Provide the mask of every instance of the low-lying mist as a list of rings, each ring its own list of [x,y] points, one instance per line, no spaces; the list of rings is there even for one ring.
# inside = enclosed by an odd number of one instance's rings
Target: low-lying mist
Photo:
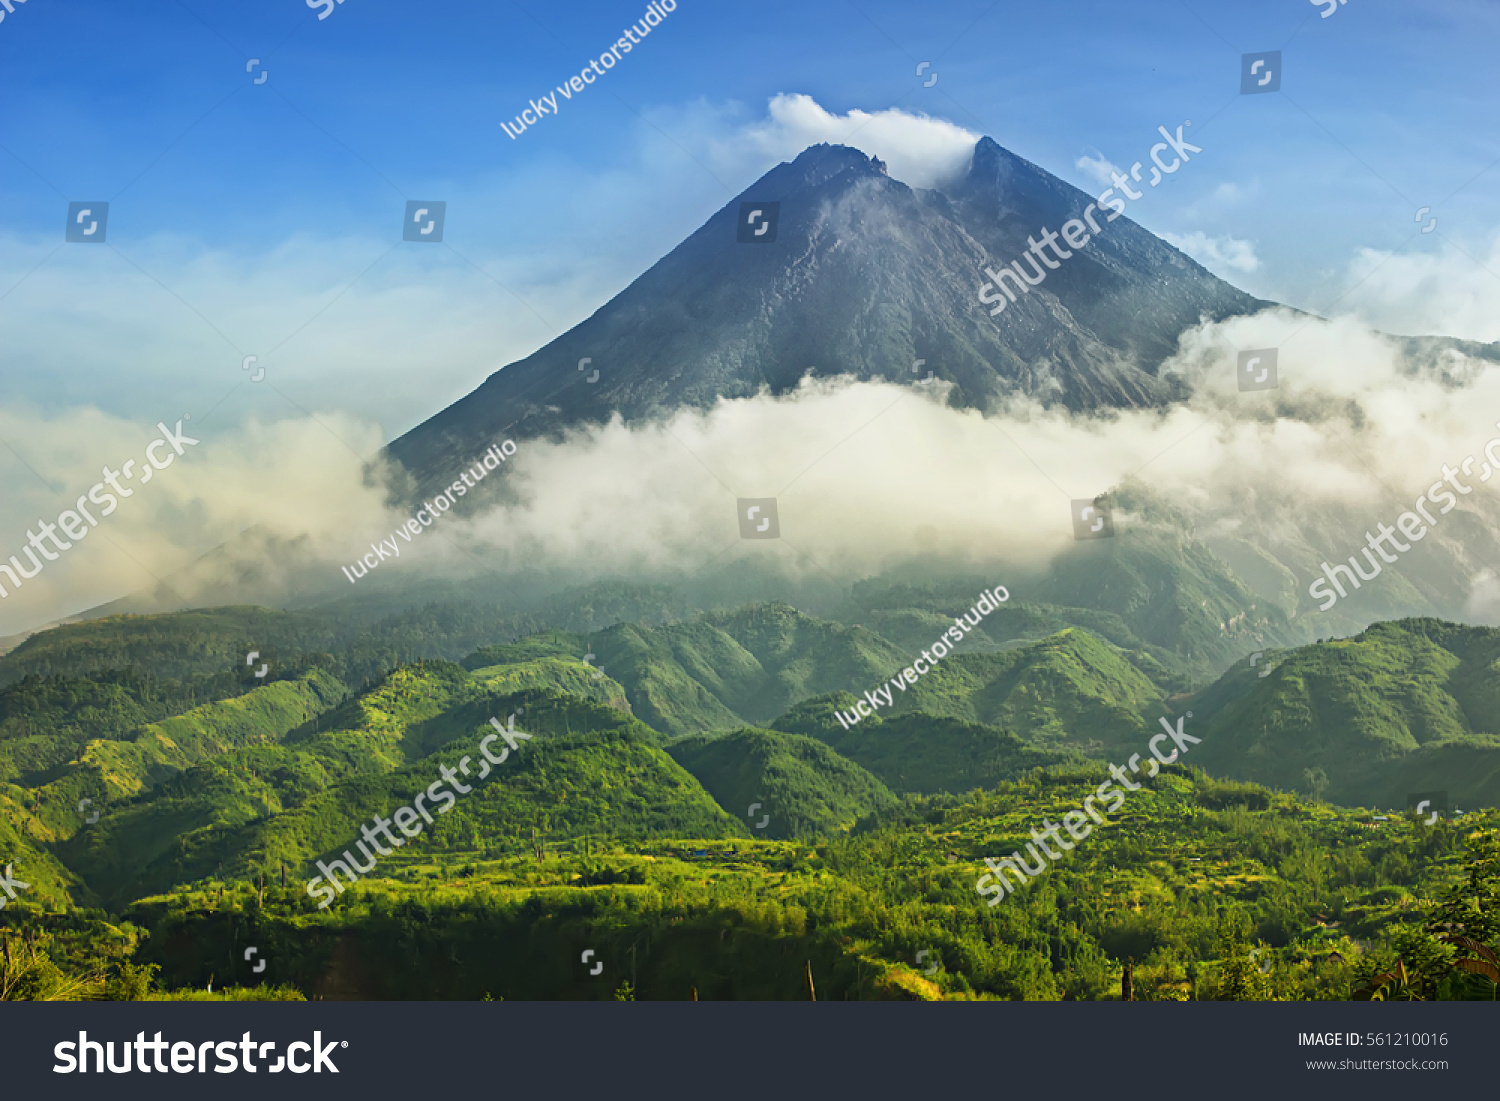
[[[147,588],[167,603],[282,602],[400,590],[425,578],[531,571],[572,577],[686,575],[747,568],[844,584],[892,570],[1036,572],[1075,548],[1070,505],[1127,485],[1170,507],[1166,514],[1115,516],[1122,542],[1146,526],[1168,525],[1220,552],[1261,595],[1292,612],[1318,614],[1306,587],[1322,563],[1356,554],[1378,522],[1392,523],[1429,487],[1500,434],[1500,370],[1450,349],[1416,363],[1393,341],[1347,319],[1327,322],[1279,310],[1192,329],[1162,371],[1182,376],[1193,396],[1175,407],[1086,416],[1020,399],[990,410],[951,408],[941,379],[916,386],[808,378],[794,391],[680,411],[664,422],[581,427],[562,441],[526,440],[482,489],[505,477],[504,494],[476,494],[407,539],[396,536],[419,506],[390,503],[396,473],[363,457],[378,452],[380,431],[332,412],[217,431],[204,424],[194,456],[159,474],[80,545],[0,602],[0,631],[12,633]],[[1492,619],[1497,595],[1489,560],[1500,518],[1490,481],[1476,464],[1456,509],[1384,577],[1368,583],[1367,619],[1413,611]],[[90,409],[51,420],[8,415],[0,432],[38,476],[13,463],[0,558],[19,550],[37,517],[51,519],[99,479],[99,463],[119,464],[150,438],[145,430]],[[1251,348],[1278,348],[1278,389],[1241,393],[1236,382],[1236,353]],[[738,498],[775,498],[780,539],[743,540],[736,515]],[[352,585],[342,570],[384,540],[400,548]]]

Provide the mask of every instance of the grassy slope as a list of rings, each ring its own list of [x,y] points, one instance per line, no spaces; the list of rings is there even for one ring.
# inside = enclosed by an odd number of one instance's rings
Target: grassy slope
[[[1114,493],[1116,511],[1134,515],[1133,525],[1112,539],[1080,543],[1056,561],[1052,570],[1033,588],[1027,590],[1027,599],[1100,610],[1120,617],[1140,639],[1175,656],[1177,663],[1200,678],[1214,675],[1253,650],[1301,642],[1307,629],[1289,618],[1285,610],[1257,596],[1240,581],[1230,566],[1194,536],[1186,518],[1164,501],[1135,485]]]
[[[1033,769],[1059,762],[1059,755],[1032,748],[1010,731],[918,711],[906,712],[884,720],[875,715],[846,730],[834,716],[834,710],[850,711],[855,697],[843,692],[808,700],[777,720],[775,729],[821,739],[842,756],[868,770],[895,793],[932,794],[942,792],[961,794],[979,788],[989,788]]]
[[[259,863],[305,868],[315,857],[337,855],[360,838],[360,825],[408,803],[441,777],[444,764],[475,790],[461,796],[413,845],[487,844],[521,845],[535,828],[544,839],[571,838],[590,834],[726,836],[739,830],[690,775],[653,744],[654,734],[613,709],[543,691],[516,698],[527,708],[515,727],[534,736],[480,782],[479,742],[493,729],[482,722],[441,751],[382,776],[344,781],[298,806],[225,840],[213,855],[238,866]],[[188,871],[206,875],[208,862],[200,857]],[[467,781],[460,765],[465,756],[471,759]]]
[[[620,684],[591,665],[568,657],[549,656],[507,664],[497,664],[472,669],[471,676],[493,693],[507,695],[529,690],[547,689],[608,705],[630,714],[630,705],[626,692]]]
[[[161,876],[160,864],[199,849],[204,837],[217,837],[304,802],[332,784],[352,776],[384,774],[473,728],[487,694],[457,666],[439,662],[400,668],[369,691],[325,713],[311,706],[299,717],[295,699],[283,710],[283,727],[250,725],[240,745],[205,754],[180,773],[163,778],[158,787],[129,801],[109,805],[97,824],[79,832],[65,851],[67,857],[102,893],[114,895],[141,877]],[[203,726],[224,722],[228,708],[220,703],[188,728],[199,745],[210,739]],[[309,693],[328,679],[314,672],[305,682]],[[245,698],[284,689],[280,683],[256,691]],[[246,705],[236,699],[234,717],[244,718]]]
[[[331,626],[319,617],[250,606],[238,606],[148,616],[124,615],[65,625],[30,637],[0,661],[0,684],[9,683],[29,674],[79,674],[121,667],[123,655],[130,663],[165,678],[178,678],[212,667],[231,669],[242,667],[250,650],[322,649],[335,637]]]
[[[786,841],[673,839],[551,852],[541,864],[529,856],[402,850],[326,912],[303,906],[295,886],[256,908],[242,887],[220,903],[210,891],[144,900],[129,916],[156,931],[145,947],[172,985],[200,987],[217,968],[221,981],[251,927],[272,963],[263,983],[292,983],[309,995],[370,998],[605,999],[631,973],[643,999],[727,998],[804,1000],[803,969],[811,961],[821,998],[1116,998],[1124,958],[1134,957],[1137,998],[1212,997],[1222,916],[1244,920],[1249,939],[1268,942],[1268,989],[1281,997],[1349,996],[1349,967],[1368,941],[1412,918],[1416,901],[1457,876],[1463,831],[1397,820],[1371,830],[1364,816],[1241,785],[1224,785],[1175,767],[1133,794],[1123,809],[1040,876],[993,908],[975,890],[985,856],[1002,856],[1028,839],[1030,828],[1079,806],[1100,777],[1077,771],[1035,776],[972,799],[907,807],[865,832],[815,846]],[[574,967],[582,947],[594,947],[606,970],[596,981]],[[916,961],[920,951],[937,966],[929,976]]]
[[[238,697],[206,705],[140,729],[129,742],[107,741],[91,742],[84,756],[84,765],[93,764],[113,796],[134,794],[200,762],[251,745],[277,742],[287,733],[328,709],[345,694],[345,687],[328,674],[316,670],[295,681],[276,682]]]
[[[777,838],[828,836],[850,829],[858,819],[895,805],[895,797],[873,775],[812,738],[773,731],[747,729],[716,737],[699,736],[670,744],[667,752],[697,778],[724,809],[747,823],[759,835]],[[758,825],[765,815],[770,821],[763,827]],[[760,806],[753,815],[749,808],[757,802]]]
[[[122,803],[196,765],[249,746],[276,743],[289,732],[328,709],[346,690],[328,674],[314,671],[294,681],[282,681],[145,726],[123,739],[95,739],[81,744],[62,737],[62,760],[37,776],[28,796],[50,832],[60,841],[93,827],[85,819],[94,814],[112,817]]]
[[[901,652],[873,632],[812,619],[783,604],[771,603],[656,628],[622,624],[594,636],[591,643],[607,673],[626,687],[635,715],[660,731],[678,735],[735,728],[750,722],[766,723],[803,698],[879,678],[905,658]]]
[[[515,847],[533,826],[547,835],[682,833],[715,837],[738,828],[689,775],[653,744],[659,736],[617,709],[544,690],[493,698],[476,685],[450,680],[457,667],[430,663],[420,669],[402,670],[370,694],[340,710],[360,728],[310,733],[280,746],[258,746],[199,765],[149,796],[117,810],[69,849],[69,858],[101,893],[119,899],[223,874],[244,877],[255,867],[306,875],[312,860],[353,846],[364,823],[409,802],[441,777],[444,764],[458,772],[462,756],[471,757],[470,776],[479,772],[479,741],[494,731],[487,720],[517,714],[516,727],[535,736],[482,786],[441,817],[418,844],[481,843],[483,838]]]
[[[59,908],[66,904],[87,905],[95,900],[81,878],[54,854],[52,847],[59,839],[45,823],[30,813],[31,794],[14,787],[0,786],[0,872],[10,865],[14,879],[30,884],[18,897],[17,902]]]
[[[1238,666],[1193,700],[1205,744],[1194,748],[1195,763],[1213,770],[1288,789],[1308,790],[1305,770],[1322,768],[1329,781],[1326,797],[1339,803],[1405,807],[1407,793],[1445,788],[1458,806],[1497,805],[1500,795],[1500,631],[1418,619],[1376,625],[1355,638],[1315,644],[1270,657],[1271,673],[1260,677],[1264,664]]]
[[[1083,630],[1071,628],[1032,644],[1005,652],[957,654],[937,664],[903,694],[897,690],[892,711],[897,714],[915,711],[1014,730],[1026,743],[1049,749],[1067,748],[1103,755],[1138,744],[1153,712],[1160,713],[1164,694],[1129,661],[1127,655]]]

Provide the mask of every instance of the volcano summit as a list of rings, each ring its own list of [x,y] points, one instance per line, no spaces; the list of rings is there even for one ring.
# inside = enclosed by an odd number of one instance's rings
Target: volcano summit
[[[984,409],[1017,392],[1076,410],[1162,405],[1181,395],[1157,373],[1184,328],[1272,306],[1240,291],[1127,218],[1116,217],[1061,269],[996,318],[975,298],[986,268],[1027,250],[1027,237],[1083,217],[1095,198],[983,137],[966,169],[938,189],[915,189],[888,176],[884,163],[846,146],[818,144],[766,174],[592,316],[528,357],[498,370],[480,388],[391,443],[389,451],[426,491],[477,444],[504,430],[521,440],[605,420],[616,411],[628,422],[760,392],[785,393],[807,374],[911,381],[911,363],[923,358],[952,386],[955,405]],[[775,242],[738,246],[740,204],[780,210]],[[605,368],[597,385],[585,386],[576,366],[586,358]]]

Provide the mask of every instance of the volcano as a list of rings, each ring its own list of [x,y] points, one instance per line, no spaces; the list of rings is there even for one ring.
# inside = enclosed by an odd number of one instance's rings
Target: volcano
[[[590,317],[528,357],[502,368],[471,393],[394,441],[387,450],[424,491],[441,484],[503,432],[518,439],[552,435],[618,414],[628,423],[733,398],[792,390],[807,374],[916,383],[929,373],[951,383],[954,405],[984,409],[1018,392],[1079,411],[1163,405],[1182,395],[1157,372],[1186,328],[1274,305],[1243,293],[1124,216],[1103,224],[1102,232],[997,317],[978,299],[986,265],[1006,264],[1027,250],[1027,238],[1081,216],[1095,198],[983,137],[963,172],[937,189],[915,189],[889,176],[882,162],[846,146],[821,144],[774,168]],[[741,211],[761,210],[755,232],[741,233]]]

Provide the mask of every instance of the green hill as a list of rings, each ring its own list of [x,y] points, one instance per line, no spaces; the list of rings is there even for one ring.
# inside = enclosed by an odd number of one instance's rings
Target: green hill
[[[368,724],[362,730],[312,734],[279,746],[258,746],[214,759],[165,784],[157,792],[116,810],[67,848],[68,858],[102,894],[119,898],[166,890],[174,884],[249,875],[254,868],[307,877],[313,861],[355,846],[362,824],[396,809],[441,779],[444,765],[458,772],[460,759],[469,755],[471,775],[480,769],[479,742],[494,731],[488,720],[516,715],[516,728],[534,735],[470,795],[463,796],[417,843],[431,848],[493,846],[514,851],[535,827],[545,840],[597,834],[715,837],[744,832],[681,767],[654,745],[656,733],[611,707],[543,690],[496,698],[483,693],[398,732],[382,725],[394,721],[386,709],[398,695],[423,710],[444,706],[420,691],[423,681],[398,675],[358,703]],[[369,742],[362,756],[344,741],[360,734]],[[436,666],[439,676],[457,668]]]
[[[1324,797],[1343,804],[1405,808],[1409,793],[1446,789],[1451,804],[1463,807],[1500,805],[1500,631],[1422,618],[1375,625],[1354,638],[1318,643],[1239,665],[1193,699],[1202,745],[1193,747],[1195,765],[1289,790],[1310,790],[1309,771],[1321,770],[1327,781]]]
[[[195,670],[185,650],[172,678],[113,665],[36,670],[0,690],[0,857],[29,887],[0,913],[0,938],[24,931],[72,974],[152,962],[172,989],[257,981],[307,997],[609,998],[627,973],[642,997],[800,998],[810,965],[821,998],[1116,998],[1129,959],[1138,998],[1348,998],[1403,952],[1423,996],[1493,998],[1493,985],[1450,961],[1452,918],[1428,901],[1458,891],[1476,939],[1490,945],[1500,909],[1500,856],[1487,857],[1495,811],[1432,826],[1400,814],[1385,820],[1201,771],[1302,788],[1307,770],[1323,769],[1332,799],[1402,806],[1409,790],[1444,790],[1465,810],[1500,801],[1500,632],[1419,619],[1380,625],[1353,639],[1271,653],[1269,675],[1244,662],[1188,701],[1161,648],[1108,617],[1017,604],[875,715],[845,729],[834,714],[905,667],[951,611],[951,591],[856,592],[880,607],[839,623],[767,603],[670,624],[598,622],[601,606],[575,604],[567,620],[525,635],[496,634],[455,610],[412,615],[385,637],[329,655],[297,654],[271,683],[244,687],[239,670]],[[1193,756],[1148,778],[1072,849],[1000,901],[980,893],[990,858],[1022,849],[1048,820],[1078,819],[1112,761],[1143,751],[1160,715],[1192,709]],[[356,849],[362,826],[424,797],[434,820],[322,910],[304,889],[317,864]],[[466,644],[463,664],[422,659],[352,684],[345,676],[421,641],[437,650]],[[481,779],[477,746],[510,716],[527,739]],[[607,985],[576,972],[583,947],[608,960]],[[272,968],[258,980],[242,969],[244,944],[262,945]],[[167,653],[171,617],[160,617],[146,642]],[[776,730],[749,728],[743,716],[773,713]],[[76,807],[87,796],[102,816],[86,824]],[[725,734],[669,736],[723,722]],[[127,619],[98,631],[140,631]]]
[[[608,675],[623,684],[635,714],[658,730],[679,735],[732,728],[751,723],[767,723],[802,698],[877,680],[907,661],[906,654],[870,631],[813,619],[782,603],[770,603],[654,628],[622,624],[591,637],[591,645]]]
[[[1132,525],[1114,538],[1076,544],[1052,564],[1052,569],[1025,593],[1030,600],[1113,613],[1146,643],[1175,655],[1182,667],[1200,677],[1214,676],[1253,649],[1296,644],[1306,639],[1308,628],[1288,616],[1297,606],[1289,595],[1284,605],[1258,595],[1246,586],[1227,562],[1196,537],[1189,520],[1169,503],[1134,483],[1111,494],[1116,511],[1133,515]]]
[[[812,738],[773,731],[746,729],[717,737],[699,736],[670,744],[667,751],[703,785],[725,811],[746,823],[757,836],[780,838],[826,836],[848,830],[860,818],[895,805],[896,799],[877,778]]]
[[[483,647],[464,659],[460,664],[471,671],[489,667],[526,663],[548,658],[581,660],[588,650],[587,640],[585,636],[563,631],[547,630],[528,636],[512,643]]]
[[[206,705],[144,727],[125,740],[90,742],[81,764],[94,769],[112,797],[132,795],[206,759],[256,744],[273,743],[340,701],[348,690],[329,674],[315,670],[294,681],[275,682],[238,697]]]
[[[327,711],[314,704],[319,684],[326,692],[335,682],[316,671],[299,684],[307,699],[286,698],[291,681],[274,684],[227,703],[204,708],[176,719],[172,732],[188,744],[216,748],[148,778],[157,785],[127,801],[105,804],[99,822],[75,833],[64,850],[67,860],[104,894],[115,894],[142,877],[150,882],[151,868],[170,854],[196,850],[205,837],[217,837],[296,806],[341,781],[357,775],[382,775],[424,756],[485,720],[492,697],[456,665],[434,662],[401,668],[368,691]],[[103,764],[137,763],[142,753],[133,742],[97,744]],[[280,726],[262,725],[263,714],[244,701],[278,693],[282,709]],[[162,733],[147,728],[146,745],[163,757]],[[100,804],[104,793],[86,784],[67,796],[89,794]],[[225,728],[241,721],[237,745],[224,740]],[[77,777],[67,777],[57,785],[78,784]]]
[[[1073,851],[1000,900],[980,893],[990,858],[1027,844],[1031,829],[1078,807],[1103,776],[1097,767],[1036,774],[979,796],[909,803],[855,834],[809,842],[737,840],[717,845],[675,838],[518,855],[415,853],[403,849],[327,910],[308,909],[300,884],[232,885],[223,899],[202,888],[142,900],[125,913],[151,932],[136,960],[162,964],[164,986],[200,990],[211,975],[230,976],[251,932],[271,963],[261,982],[290,984],[309,997],[373,999],[609,999],[627,977],[642,1000],[806,999],[805,969],[812,968],[820,1000],[871,999],[1116,1000],[1128,961],[1139,1001],[1348,999],[1406,945],[1418,996],[1492,1000],[1493,984],[1457,968],[1422,922],[1439,919],[1431,902],[1467,885],[1475,934],[1490,942],[1499,905],[1493,813],[1460,829],[1396,820],[1371,829],[1367,817],[1245,785],[1222,784],[1178,765],[1150,780]],[[586,946],[606,965],[597,979],[576,966]]]
[[[165,679],[179,679],[213,670],[237,670],[244,667],[251,650],[288,652],[327,649],[337,637],[333,626],[316,615],[283,612],[260,607],[240,606],[179,612],[160,615],[121,615],[65,625],[34,635],[0,659],[0,685],[31,675],[81,675],[133,666]]]
[[[11,781],[29,787],[45,786],[78,768],[85,757],[103,742],[126,743],[137,741],[145,729],[199,708],[211,707],[201,715],[213,715],[212,705],[223,703],[226,715],[240,713],[233,701],[249,693],[256,695],[252,709],[276,711],[281,701],[305,695],[304,691],[280,686],[280,678],[269,683],[226,670],[186,677],[182,680],[160,679],[133,668],[98,670],[85,676],[31,674],[0,689],[0,782]],[[322,699],[339,690],[327,675],[321,675]],[[134,771],[144,775],[144,758],[136,760]],[[141,758],[132,746],[118,751]],[[268,714],[267,721],[274,724],[278,719]]]
[[[477,650],[549,631],[595,632],[618,622],[655,623],[690,614],[684,599],[666,587],[605,580],[563,590],[534,578],[516,577],[499,586],[482,586],[485,597],[477,600],[454,594],[468,587],[444,583],[417,584],[414,594],[429,593],[444,599],[424,603],[404,589],[385,594],[375,591],[294,612],[251,606],[229,606],[150,615],[122,614],[63,625],[34,635],[0,657],[0,688],[32,675],[82,677],[134,667],[163,680],[193,680],[243,673],[249,651],[278,656],[283,669],[298,673],[312,655],[323,655],[323,665],[346,683],[357,685],[375,680],[399,666],[424,659],[457,660]]]
[[[220,847],[214,859],[225,858],[225,864],[305,867],[317,857],[335,856],[354,845],[361,825],[378,813],[389,814],[440,779],[445,765],[460,775],[460,782],[474,787],[473,793],[458,796],[449,813],[440,816],[416,844],[441,849],[498,843],[500,848],[518,849],[529,843],[530,831],[535,828],[543,841],[563,840],[598,833],[617,837],[668,835],[669,836],[721,837],[745,832],[725,814],[691,776],[654,744],[654,733],[611,708],[549,692],[524,693],[505,702],[512,708],[524,708],[515,729],[532,734],[486,781],[464,781],[458,767],[466,755],[477,775],[482,760],[477,746],[493,731],[487,722],[480,722],[440,751],[383,776],[346,781],[307,800],[296,809],[263,822]]]
[[[867,580],[854,585],[850,600],[835,618],[841,622],[855,622],[873,630],[908,652],[916,653],[933,641],[958,617],[971,610],[978,593],[994,579],[976,577],[919,583]],[[1009,649],[1077,626],[1123,649],[1154,657],[1159,678],[1185,679],[1168,669],[1184,664],[1173,651],[1146,641],[1134,632],[1124,619],[1111,611],[1026,600],[1011,599],[983,617],[977,627],[968,627],[967,649]]]
[[[833,715],[836,708],[848,712],[856,699],[849,693],[837,693],[803,702],[776,721],[772,729],[811,736],[826,743],[840,755],[866,769],[896,794],[962,793],[992,787],[1037,768],[1060,762],[1064,757],[1030,747],[1010,731],[917,711],[901,713],[888,719],[868,718],[846,731]]]
[[[86,826],[89,814],[110,814],[112,805],[157,785],[196,764],[255,744],[272,744],[334,705],[347,692],[342,684],[327,674],[316,670],[296,680],[275,682],[235,697],[202,706],[120,736],[79,741],[68,734],[36,735],[0,742],[0,759],[24,774],[36,815],[57,838],[67,838]]]
[[[506,695],[534,689],[547,689],[608,705],[629,714],[631,710],[626,692],[620,684],[591,665],[568,657],[550,656],[507,664],[496,664],[472,669],[470,676],[493,693]]]
[[[1068,750],[1100,757],[1140,748],[1142,734],[1163,710],[1164,694],[1132,661],[1132,656],[1080,629],[1070,628],[1037,642],[1001,652],[955,654],[937,664],[903,693],[897,691],[888,716],[918,711],[971,723],[1014,730],[1030,745],[1047,750]]]
[[[59,909],[69,904],[86,905],[93,903],[93,893],[79,876],[52,851],[58,838],[31,810],[35,805],[34,793],[9,785],[0,785],[0,874],[10,865],[14,878],[29,885],[14,901],[7,900],[7,905]]]

